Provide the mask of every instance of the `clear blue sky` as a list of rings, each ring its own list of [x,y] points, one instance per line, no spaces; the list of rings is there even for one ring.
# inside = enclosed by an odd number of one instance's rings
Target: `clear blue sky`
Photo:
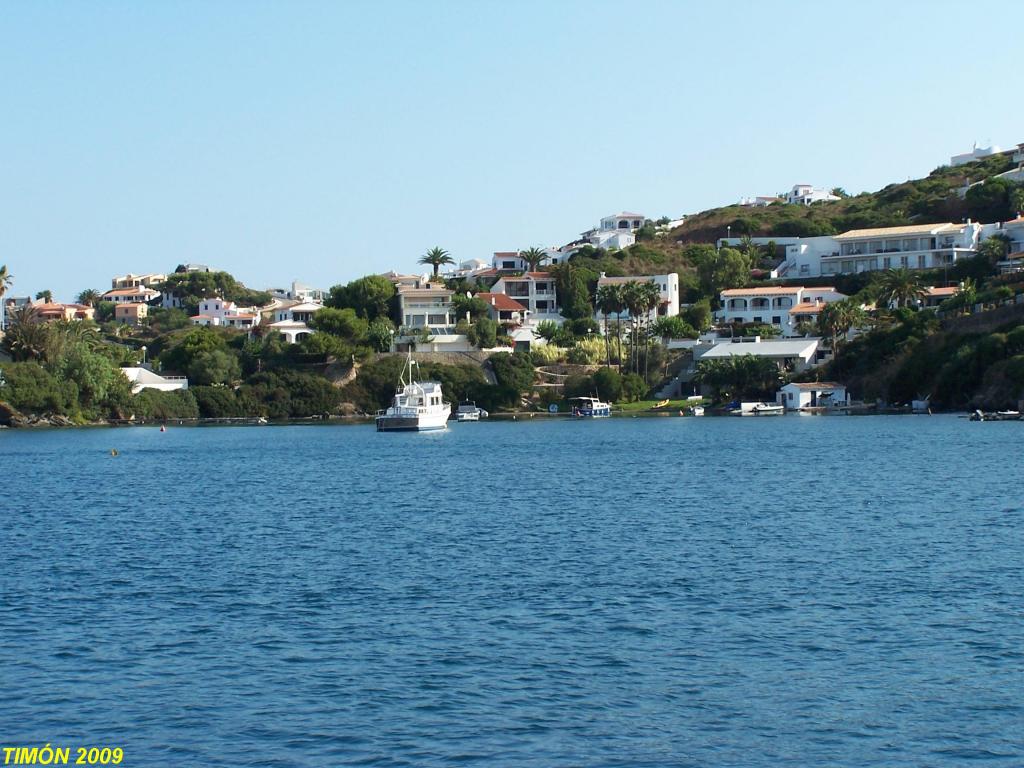
[[[227,269],[255,288],[298,280],[328,287],[370,272],[413,269],[418,255],[438,244],[459,260],[511,249],[564,243],[606,214],[625,209],[655,217],[693,212],[806,182],[858,192],[923,174],[986,138],[1005,147],[1024,140],[1024,107],[1019,95],[1020,51],[1008,30],[1019,25],[1019,2],[885,2],[561,2],[8,2],[0,19],[0,181],[0,259],[16,277],[15,296],[48,288],[65,301],[85,287],[106,288],[113,273],[169,270],[189,260]]]

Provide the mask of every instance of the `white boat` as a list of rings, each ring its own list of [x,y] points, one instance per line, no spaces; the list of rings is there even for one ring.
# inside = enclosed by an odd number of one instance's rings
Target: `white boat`
[[[456,422],[473,422],[478,421],[483,418],[487,418],[490,414],[485,410],[480,408],[473,402],[467,402],[459,404],[455,412]]]
[[[694,416],[705,416],[705,410],[703,406],[699,405],[695,405],[689,407],[689,415]]]
[[[582,418],[597,418],[610,417],[611,413],[611,408],[610,404],[600,401],[597,397],[578,397],[570,399],[574,404],[572,408],[572,416]]]
[[[745,402],[741,404],[739,409],[735,409],[729,412],[734,415],[745,416],[760,416],[783,415],[785,410],[784,405],[761,402]]]
[[[431,381],[417,382],[413,375],[413,365],[417,365],[410,352],[400,380],[400,385],[390,407],[376,414],[376,428],[378,432],[391,431],[425,431],[446,429],[448,419],[451,414],[451,404],[444,401],[440,382]]]

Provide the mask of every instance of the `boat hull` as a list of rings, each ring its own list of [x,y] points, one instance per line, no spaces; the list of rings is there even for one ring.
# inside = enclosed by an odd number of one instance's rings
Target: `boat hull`
[[[392,416],[384,415],[376,417],[376,428],[378,432],[418,431],[417,432],[442,430],[447,428],[447,415],[400,416]]]

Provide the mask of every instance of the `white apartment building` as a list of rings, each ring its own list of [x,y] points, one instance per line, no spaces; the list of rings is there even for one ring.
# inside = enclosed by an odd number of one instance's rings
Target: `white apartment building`
[[[526,307],[531,322],[538,323],[545,320],[553,320],[560,323],[564,320],[558,312],[555,279],[547,272],[526,272],[521,275],[503,276],[491,287],[491,293],[504,294],[514,299],[520,304]]]
[[[754,323],[772,325],[779,329],[783,336],[792,337],[799,336],[797,329],[801,322],[814,322],[823,305],[848,298],[831,287],[771,286],[749,288],[727,289],[720,293],[720,308],[715,316],[716,322],[723,324],[742,323]]]
[[[602,273],[597,283],[598,289],[607,285],[623,285],[633,282],[653,282],[659,289],[659,301],[657,306],[648,313],[647,320],[652,322],[659,317],[679,315],[680,298],[678,274],[674,273],[661,275],[641,276],[622,276],[610,277]],[[612,314],[610,318],[625,320],[631,318],[627,309],[617,318]],[[599,311],[595,313],[595,319],[603,320],[603,315]]]
[[[902,268],[915,269],[938,268],[950,265],[961,259],[975,255],[982,226],[971,222],[963,224],[945,223],[853,230],[834,237],[838,247],[838,254],[821,257],[821,275],[829,275]]]
[[[1001,232],[1013,240],[1015,236],[1021,238],[1020,245],[1024,247],[1024,237],[1016,227],[1016,220],[998,225],[939,223],[893,227],[851,230],[836,236],[801,237],[755,237],[752,242],[763,246],[773,242],[779,250],[784,250],[785,259],[771,276],[777,278],[806,278],[898,268],[919,269],[941,268],[976,254],[981,237]],[[740,238],[721,238],[717,245],[734,247],[740,243]]]

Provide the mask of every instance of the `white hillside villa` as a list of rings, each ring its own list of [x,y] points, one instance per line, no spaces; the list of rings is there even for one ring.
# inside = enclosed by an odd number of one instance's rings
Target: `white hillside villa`
[[[398,295],[400,325],[405,328],[434,330],[452,328],[457,322],[456,314],[452,304],[453,291],[444,287],[443,283],[434,284],[428,283],[423,287],[413,287],[398,285]]]
[[[521,275],[511,275],[503,276],[491,287],[491,293],[504,294],[527,308],[531,322],[538,323],[548,319],[560,323],[564,320],[558,312],[554,277],[546,272],[526,272]]]
[[[975,143],[970,152],[952,156],[950,159],[950,165],[955,167],[976,161],[999,153],[1002,151],[999,146],[993,145],[986,147],[980,147]]]
[[[652,322],[659,317],[668,316],[675,316],[679,314],[680,300],[678,277],[677,273],[647,276],[622,276],[610,277],[602,273],[597,283],[598,289],[607,285],[623,285],[633,282],[650,282],[655,284],[659,291],[659,301],[657,306],[648,313],[647,320]],[[617,319],[628,319],[630,316],[627,309]],[[595,315],[595,319],[602,320],[603,315],[598,311]],[[614,319],[615,315],[609,316]]]
[[[111,281],[111,289],[138,288],[138,287],[155,288],[167,279],[167,275],[159,273],[137,274],[128,273],[128,274],[114,277]]]
[[[633,230],[640,229],[644,224],[646,217],[642,214],[626,212],[622,212],[603,217],[600,222],[600,230],[604,231],[615,230]]]
[[[267,291],[273,298],[280,300],[290,300],[304,302],[322,303],[325,299],[328,292],[293,280],[289,289],[283,288],[268,288]]]
[[[161,296],[160,292],[151,288],[140,286],[131,287],[111,289],[102,295],[102,300],[117,304],[138,303],[148,303]]]
[[[715,317],[716,321],[723,324],[740,323],[756,323],[772,325],[779,329],[784,336],[791,337],[800,335],[797,329],[801,322],[814,322],[823,305],[848,298],[831,287],[764,286],[752,288],[726,289],[720,293],[720,308]]]
[[[230,301],[217,297],[202,299],[199,305],[199,314],[191,318],[194,325],[207,326],[230,327],[246,329],[250,329],[258,325],[260,321],[260,313],[256,307],[241,307]]]
[[[273,321],[268,327],[281,333],[289,343],[297,343],[310,334],[312,330],[308,325],[314,314],[324,307],[320,304],[312,302],[301,302],[279,307],[274,310]]]
[[[833,201],[841,199],[836,195],[832,194],[830,190],[823,188],[816,188],[808,184],[796,184],[785,196],[785,200],[788,204],[803,205],[807,206],[817,202]]]

